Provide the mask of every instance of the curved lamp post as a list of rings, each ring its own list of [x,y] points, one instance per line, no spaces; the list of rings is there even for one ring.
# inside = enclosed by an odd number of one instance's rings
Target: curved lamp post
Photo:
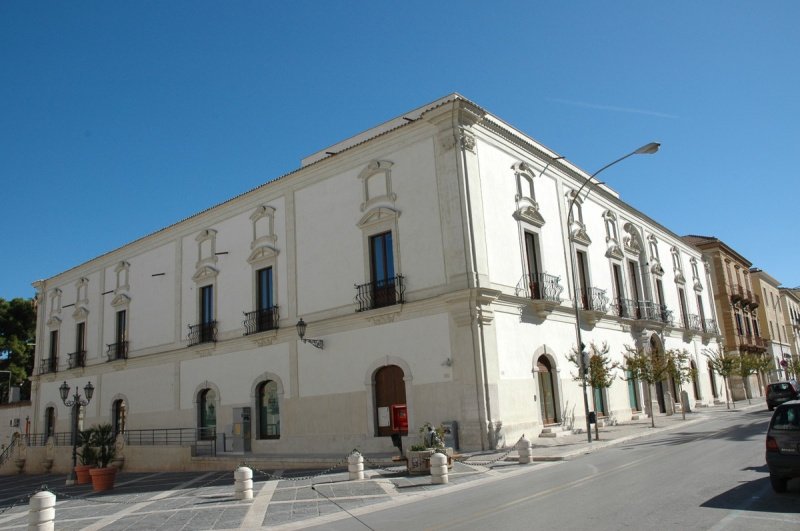
[[[580,364],[584,409],[588,442],[592,442],[591,428],[587,393],[586,368],[587,361],[584,354],[584,347],[581,336],[580,313],[578,302],[579,297],[576,276],[577,266],[573,239],[571,230],[574,219],[574,204],[580,196],[581,191],[589,185],[595,186],[592,180],[601,172],[633,155],[646,154],[654,154],[660,149],[660,143],[651,142],[607,164],[588,177],[574,194],[568,206],[567,235],[569,243],[572,284],[573,284],[573,295],[575,319],[576,335]],[[591,190],[591,186],[587,192],[587,197]]]
[[[307,325],[304,320],[300,318],[296,325],[296,329],[299,337],[303,343],[308,343],[315,347],[319,349],[323,349],[324,342],[320,339],[306,339],[305,336]]]
[[[75,484],[76,477],[75,474],[75,467],[77,466],[78,418],[81,406],[85,406],[89,404],[93,395],[94,387],[89,381],[84,388],[84,393],[85,399],[81,396],[79,388],[76,386],[74,394],[71,399],[69,397],[70,387],[65,380],[59,388],[61,399],[65,406],[72,409],[73,422],[72,423],[72,438],[73,442],[72,459],[73,465],[66,483],[67,486]]]

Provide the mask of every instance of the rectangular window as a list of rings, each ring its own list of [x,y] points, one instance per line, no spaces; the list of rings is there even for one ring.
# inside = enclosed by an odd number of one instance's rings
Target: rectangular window
[[[697,295],[697,303],[699,315],[703,325],[705,324],[705,319],[704,308],[702,298],[700,295]]]
[[[81,322],[76,324],[76,342],[75,351],[78,353],[84,352],[86,348],[85,347],[85,331],[86,327],[85,322]]]
[[[618,315],[622,317],[630,317],[628,309],[626,305],[625,297],[622,279],[622,267],[618,264],[613,264],[612,267],[614,286],[617,300],[618,311]]]
[[[371,308],[388,306],[396,303],[395,277],[393,253],[392,232],[386,232],[370,237],[370,263],[372,302]]]
[[[663,306],[664,304],[663,284],[660,278],[656,278],[656,289],[657,303]]]
[[[45,372],[56,372],[58,366],[59,334],[58,330],[52,330],[50,333],[50,344],[49,357],[47,361],[47,366]]]
[[[678,290],[681,313],[684,325],[684,328],[689,328],[689,319],[687,307],[684,290],[680,288]]]
[[[266,268],[260,269],[256,272],[256,310],[265,310],[271,308],[273,305],[273,283],[272,270],[271,266]]]
[[[591,309],[590,302],[588,271],[588,265],[586,253],[584,251],[576,250],[576,254],[578,274],[578,284],[577,288],[582,301],[584,309]]]
[[[540,268],[539,246],[538,237],[535,233],[525,232],[526,261],[531,298],[537,299],[541,299],[541,279],[539,278]]]
[[[738,335],[744,335],[743,332],[742,318],[740,313],[736,312],[735,314],[736,324]]]
[[[120,344],[127,340],[127,336],[126,332],[127,328],[127,314],[126,310],[121,310],[116,313],[116,319],[115,338],[117,343]]]
[[[210,286],[202,286],[200,294],[200,324],[209,324],[214,320],[213,303],[213,286],[209,285]]]

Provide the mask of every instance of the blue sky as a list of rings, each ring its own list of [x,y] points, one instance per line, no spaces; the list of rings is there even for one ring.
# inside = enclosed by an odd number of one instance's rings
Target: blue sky
[[[686,1],[583,1],[402,2],[84,1],[80,2],[3,0],[0,5],[0,175],[5,226],[0,267],[0,297],[33,296],[32,281],[54,275],[297,168],[302,157],[451,92],[459,92],[590,172],[653,139],[662,142],[662,151],[652,157],[633,157],[603,175],[626,201],[678,234],[715,235],[787,286],[800,286],[797,220],[800,97],[800,2]]]

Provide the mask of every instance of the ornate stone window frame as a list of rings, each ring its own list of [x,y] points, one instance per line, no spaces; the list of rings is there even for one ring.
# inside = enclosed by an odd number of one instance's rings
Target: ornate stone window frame
[[[650,263],[650,271],[655,275],[661,276],[664,272],[660,262],[658,247],[658,240],[655,235],[651,234],[647,237]]]
[[[631,222],[627,222],[623,224],[623,230],[627,233],[623,238],[623,247],[625,252],[635,255],[637,258],[641,255],[643,248],[642,237],[637,227]]]
[[[510,167],[514,172],[516,188],[515,202],[517,207],[513,217],[519,221],[524,221],[536,227],[542,227],[545,221],[539,210],[539,206],[535,198],[535,190],[534,181],[537,176],[529,163],[519,161]]]
[[[272,304],[278,306],[277,296],[279,292],[278,288],[277,261],[280,250],[276,247],[277,237],[274,231],[274,217],[276,209],[267,205],[261,205],[249,216],[253,227],[251,246],[251,252],[247,259],[251,267],[251,307],[254,311],[257,305],[256,274],[259,269],[272,268],[272,279],[274,299]],[[258,223],[263,221],[267,217],[266,233],[258,232]]]
[[[385,205],[393,207],[396,200],[396,194],[392,192],[392,188],[391,169],[394,163],[387,160],[373,160],[359,173],[358,177],[362,183],[361,187],[362,191],[362,202],[360,206],[360,211],[364,212],[378,205]],[[375,181],[382,180],[382,187],[379,187]],[[372,188],[371,194],[370,181],[376,183]]]
[[[198,259],[196,265],[196,269],[199,270],[206,266],[215,266],[217,262],[216,249],[216,239],[217,231],[214,229],[203,229],[195,238],[196,243],[197,241]]]
[[[570,205],[575,209],[575,214],[571,217],[573,218],[571,226],[569,227],[570,237],[576,242],[587,246],[591,244],[591,240],[587,233],[583,218],[583,213],[582,209],[583,203],[583,199],[576,195],[577,190],[570,190],[566,193],[567,215],[569,221]]]
[[[619,244],[619,240],[617,224],[617,217],[615,213],[610,210],[606,210],[602,215],[604,222],[606,234],[606,241],[607,249],[605,255],[609,258],[619,260],[624,260],[624,254]]]
[[[87,277],[82,277],[75,283],[76,291],[76,297],[75,308],[72,315],[75,321],[85,321],[87,318],[89,313],[88,306],[88,287],[89,281]]]
[[[682,262],[681,254],[679,249],[674,245],[670,250],[672,258],[672,262],[674,274],[674,280],[676,284],[685,284],[685,277],[683,273]]]
[[[129,277],[130,263],[121,260],[114,269],[116,280],[116,286],[114,292],[116,294],[128,291],[130,289],[129,282]]]

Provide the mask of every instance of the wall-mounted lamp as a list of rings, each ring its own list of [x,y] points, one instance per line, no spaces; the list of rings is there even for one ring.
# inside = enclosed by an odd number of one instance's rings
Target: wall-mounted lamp
[[[301,340],[305,343],[309,343],[313,346],[319,349],[323,349],[323,340],[319,339],[308,339],[304,338],[307,326],[307,325],[301,317],[296,325],[297,333]]]
[[[454,364],[453,363],[452,359],[448,357],[442,364],[442,366],[450,367]]]

